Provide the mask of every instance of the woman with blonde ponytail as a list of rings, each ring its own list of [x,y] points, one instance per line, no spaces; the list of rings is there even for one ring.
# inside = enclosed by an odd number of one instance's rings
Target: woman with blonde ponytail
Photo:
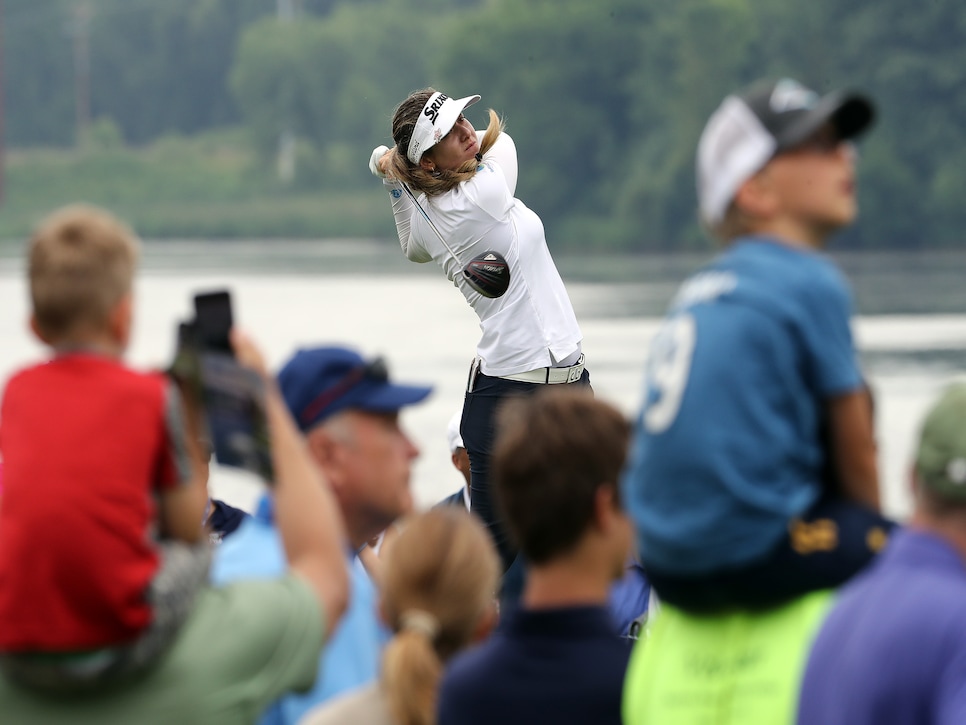
[[[478,94],[454,99],[430,87],[410,94],[394,111],[391,127],[393,147],[378,146],[370,155],[370,171],[382,180],[390,198],[400,246],[409,260],[420,263],[435,261],[477,314],[482,334],[470,369],[460,431],[470,461],[472,510],[483,520],[496,544],[505,572],[517,559],[517,552],[509,539],[491,495],[489,476],[494,412],[505,397],[530,394],[550,384],[590,385],[581,348],[582,337],[569,296],[552,258],[540,217],[515,196],[518,173],[517,149],[496,112],[489,110],[487,130],[478,133],[463,112],[481,99]],[[506,286],[502,294],[463,272],[467,265],[483,261]],[[503,601],[514,602],[523,586],[522,565],[518,564],[504,580]]]
[[[456,653],[488,635],[496,621],[495,592],[499,574],[497,554],[483,526],[469,512],[453,507],[437,507],[403,522],[401,532],[384,556],[381,612],[394,634],[384,650],[381,681],[318,707],[308,713],[299,725],[329,725],[363,723],[370,725],[436,725],[437,688],[446,662]]]

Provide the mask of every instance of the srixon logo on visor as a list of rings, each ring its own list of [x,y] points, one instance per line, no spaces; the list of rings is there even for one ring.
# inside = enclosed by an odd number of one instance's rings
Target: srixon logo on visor
[[[438,117],[438,113],[440,109],[449,98],[445,94],[440,94],[440,96],[430,105],[425,108],[423,114],[430,118],[432,124],[435,125]]]

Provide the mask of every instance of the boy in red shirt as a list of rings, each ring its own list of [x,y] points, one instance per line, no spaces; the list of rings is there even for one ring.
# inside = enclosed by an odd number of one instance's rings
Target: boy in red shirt
[[[0,666],[7,678],[42,690],[71,691],[95,687],[133,675],[155,661],[173,639],[206,578],[209,550],[202,522],[208,496],[196,431],[182,411],[181,397],[164,374],[132,371],[121,362],[131,334],[133,306],[132,290],[138,243],[133,233],[111,215],[94,207],[72,206],[54,213],[38,227],[28,246],[32,331],[53,351],[52,359],[14,374],[5,388],[0,416],[0,451],[5,468],[0,518]]]

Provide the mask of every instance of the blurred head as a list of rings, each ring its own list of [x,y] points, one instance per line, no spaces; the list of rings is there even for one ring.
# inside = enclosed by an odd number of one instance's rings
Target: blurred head
[[[495,620],[495,594],[499,576],[498,558],[488,533],[473,515],[458,507],[437,507],[408,519],[385,555],[385,577],[382,587],[381,610],[394,635],[383,654],[383,683],[397,724],[411,725],[435,722],[435,708],[438,683],[445,662],[455,653],[488,634]]]
[[[947,387],[928,413],[922,425],[913,471],[918,507],[933,516],[966,512],[966,384],[960,383]]]
[[[32,327],[47,344],[81,344],[108,335],[123,349],[129,340],[132,316],[132,289],[139,243],[133,231],[108,212],[94,207],[76,205],[60,209],[42,221],[29,242],[28,270],[32,309]]]
[[[613,577],[621,577],[632,540],[631,525],[621,506],[618,482],[628,447],[630,427],[624,416],[612,406],[597,399],[585,388],[574,386],[547,386],[533,395],[507,400],[498,412],[497,431],[492,466],[495,491],[510,533],[528,562],[535,567],[569,555],[591,538],[604,542],[612,555]]]
[[[853,93],[834,92],[822,97],[793,80],[760,81],[725,99],[706,124],[699,143],[697,165],[699,206],[702,220],[718,237],[726,240],[755,230],[756,221],[769,219],[780,212],[813,226],[819,237],[852,222],[856,213],[854,186],[854,150],[845,142],[863,133],[872,122],[875,112],[869,99]]]
[[[290,411],[305,435],[313,458],[323,471],[339,502],[352,544],[358,547],[412,509],[413,502],[410,487],[411,463],[420,453],[400,425],[399,409],[423,401],[432,390],[427,386],[401,385],[390,381],[386,364],[381,358],[365,361],[356,351],[335,347],[321,347],[298,351],[285,365],[278,375],[280,389]]]
[[[445,193],[476,173],[479,159],[493,144],[503,128],[502,122],[493,110],[489,111],[489,124],[482,140],[478,142],[476,131],[463,114],[464,109],[478,101],[480,97],[476,95],[454,100],[430,87],[410,94],[393,112],[391,132],[394,143],[389,175],[430,196]]]

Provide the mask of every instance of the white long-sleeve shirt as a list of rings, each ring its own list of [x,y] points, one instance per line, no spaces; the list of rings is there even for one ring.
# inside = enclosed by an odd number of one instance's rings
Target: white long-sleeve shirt
[[[482,373],[493,376],[510,375],[571,360],[579,351],[582,337],[569,297],[550,254],[540,218],[514,195],[517,177],[517,158],[515,146],[509,135],[503,133],[482,160],[475,175],[447,193],[432,198],[420,193],[417,199],[456,256],[455,260],[437,237],[432,228],[397,182],[385,181],[391,195],[397,232],[402,250],[411,261],[423,263],[435,260],[463,295],[479,317],[482,336],[477,347]],[[467,262],[486,251],[502,253],[509,265],[510,285],[503,297],[488,299],[471,288],[461,273]]]

